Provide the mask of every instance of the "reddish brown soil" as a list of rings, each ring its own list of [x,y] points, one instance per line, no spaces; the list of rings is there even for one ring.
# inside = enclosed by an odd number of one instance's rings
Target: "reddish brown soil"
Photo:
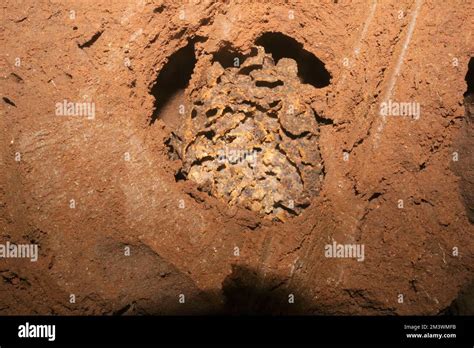
[[[472,196],[472,125],[465,116],[464,98],[469,58],[474,56],[472,1],[403,0],[393,1],[239,1],[221,2],[209,1],[169,2],[142,0],[110,2],[6,1],[1,6],[1,32],[0,203],[1,243],[39,243],[39,261],[0,259],[0,314],[174,314],[220,312],[255,312],[325,314],[436,314],[448,308],[461,290],[472,282],[474,269],[474,228],[467,217]],[[225,47],[247,55],[262,33],[278,31],[293,38],[323,62],[332,77],[329,86],[312,90],[311,103],[328,122],[320,127],[319,147],[326,171],[320,193],[300,215],[282,223],[260,218],[256,213],[226,203],[199,191],[193,182],[174,179],[180,163],[170,160],[164,142],[175,122],[172,114],[186,93],[175,95],[162,111],[159,119],[150,125],[155,102],[151,89],[170,56],[195,38],[196,72],[206,67],[208,57]],[[379,116],[379,105],[388,98],[421,104],[420,119]],[[365,244],[365,260],[325,258],[324,246],[333,242]],[[95,102],[96,118],[55,116],[55,104],[64,100]],[[187,302],[179,304],[179,294],[184,294]],[[295,304],[288,303],[289,294],[295,295]],[[459,162],[453,163],[453,153],[458,152]],[[76,295],[76,303],[70,303],[70,294]],[[71,198],[77,203],[75,209],[70,208]],[[123,255],[129,245],[131,256]],[[200,81],[191,80],[190,88]]]

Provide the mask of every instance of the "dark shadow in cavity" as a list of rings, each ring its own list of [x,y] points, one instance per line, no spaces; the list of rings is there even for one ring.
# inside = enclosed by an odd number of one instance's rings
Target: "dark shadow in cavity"
[[[190,40],[188,44],[174,53],[169,57],[167,62],[161,70],[151,90],[151,94],[155,97],[154,111],[150,120],[150,125],[154,123],[160,117],[164,107],[173,97],[183,92],[188,84],[194,69],[197,60],[194,51],[194,41]],[[179,112],[176,109],[176,114]]]
[[[217,52],[213,54],[213,62],[219,62],[224,69],[234,67],[239,67],[243,63],[245,59],[244,55],[237,51],[229,45],[225,45],[224,47],[220,48]]]
[[[266,32],[259,37],[255,42],[258,45],[264,47],[266,53],[271,53],[276,64],[283,57],[294,59],[297,63],[298,67],[298,74],[304,84],[305,83],[310,84],[317,88],[322,88],[330,85],[331,75],[325,67],[324,63],[311,53],[305,50],[302,44],[290,37],[279,32]]]
[[[296,289],[289,288],[285,280],[278,277],[270,276],[265,277],[260,271],[243,266],[237,265],[232,265],[232,273],[224,280],[222,290],[224,298],[224,304],[222,308],[222,313],[228,315],[291,315],[314,314],[320,314],[319,308]],[[289,295],[294,295],[294,303],[289,303]]]
[[[468,70],[465,77],[467,88],[464,97],[465,116],[461,123],[461,128],[457,135],[457,137],[453,143],[453,151],[458,152],[458,160],[452,162],[452,169],[455,174],[460,177],[459,185],[461,198],[464,204],[467,216],[471,224],[474,224],[474,182],[472,179],[472,169],[474,166],[474,158],[473,154],[474,150],[474,78],[474,58],[471,58],[468,64]]]
[[[99,31],[95,33],[90,39],[85,42],[81,44],[78,44],[78,47],[82,49],[91,47],[100,37],[102,35],[103,31]]]
[[[181,169],[177,171],[174,176],[175,177],[175,181],[178,182],[178,181],[182,181],[186,180],[186,176],[184,172]]]
[[[280,80],[278,80],[274,82],[262,81],[257,81],[255,86],[260,87],[275,88],[279,86],[283,86],[283,82]]]
[[[333,120],[324,117],[320,115],[314,110],[313,110],[316,120],[320,126],[332,125],[334,124]]]
[[[474,166],[474,111],[474,57],[471,57],[468,66],[468,70],[465,77],[467,88],[464,94],[465,117],[462,123],[462,127],[454,144],[455,150],[459,153],[459,157],[458,161],[453,161],[453,168],[456,175],[460,176],[460,191],[466,211],[467,216],[471,224],[474,224],[474,182],[472,176],[472,169]]]
[[[117,267],[130,273],[133,280],[139,282],[146,278],[148,286],[142,289],[137,293],[137,289],[128,289],[135,291],[134,295],[138,298],[124,303],[112,312],[116,315],[221,315],[233,316],[250,315],[254,316],[269,315],[284,315],[288,316],[301,315],[333,315],[339,312],[337,308],[325,305],[312,298],[300,287],[291,286],[287,280],[271,272],[264,273],[260,270],[243,265],[232,265],[232,272],[225,279],[222,284],[222,291],[216,290],[203,292],[197,287],[192,279],[186,274],[177,270],[173,266],[156,254],[152,254],[140,248],[137,253],[138,257],[133,264],[123,268],[121,262],[114,263]],[[473,298],[474,282],[460,294],[471,297],[458,299],[451,306],[443,310],[438,314],[451,315],[473,314]],[[185,304],[179,304],[177,298],[179,293],[185,293],[187,299]],[[146,275],[134,271],[141,267],[146,271]],[[290,295],[294,295],[294,303],[289,302]],[[381,310],[380,314],[394,313]],[[154,266],[143,268],[144,263]],[[206,320],[203,316],[200,320]]]
[[[16,104],[10,99],[6,97],[4,97],[2,98],[4,102],[12,106],[16,107]]]
[[[470,95],[474,95],[474,58],[471,58],[468,64],[468,70],[466,74],[465,79],[467,85],[467,89],[465,93],[464,92],[464,97],[466,97]]]
[[[456,298],[447,309],[443,310],[440,314],[449,315],[474,315],[474,279],[470,279],[472,280],[464,286],[458,294]]]

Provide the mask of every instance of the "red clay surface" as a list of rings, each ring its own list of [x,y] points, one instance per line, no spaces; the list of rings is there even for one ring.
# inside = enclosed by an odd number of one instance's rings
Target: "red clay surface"
[[[474,269],[474,228],[467,216],[472,189],[472,125],[466,121],[464,99],[468,62],[474,55],[473,1],[323,1],[315,3],[296,1],[165,2],[140,0],[111,2],[81,1],[5,1],[1,6],[1,36],[0,199],[1,243],[39,243],[39,260],[0,259],[0,314],[194,314],[223,311],[322,314],[436,314],[450,306],[462,288],[472,282]],[[245,208],[232,206],[199,190],[193,181],[174,179],[181,163],[169,159],[165,141],[174,126],[177,105],[185,102],[213,54],[229,47],[245,56],[264,32],[280,32],[298,41],[325,64],[332,77],[327,87],[309,89],[305,97],[327,122],[320,126],[319,150],[326,170],[320,192],[300,215],[283,222],[268,220]],[[195,39],[196,66],[187,90],[173,96],[154,123],[150,124],[156,100],[152,90],[159,73],[174,53],[186,45]],[[390,100],[420,103],[420,118],[379,116],[380,103]],[[364,244],[365,260],[325,258],[325,246],[334,242]],[[95,118],[56,116],[56,104],[66,101],[95,103]],[[185,303],[179,303],[180,294],[185,294]],[[123,252],[128,245],[130,257]],[[293,293],[294,303],[287,301]]]

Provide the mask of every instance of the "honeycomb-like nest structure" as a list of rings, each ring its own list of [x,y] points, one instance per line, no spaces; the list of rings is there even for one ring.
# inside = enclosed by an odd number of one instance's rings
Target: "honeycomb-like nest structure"
[[[317,195],[323,179],[323,167],[318,145],[319,128],[315,113],[309,104],[300,97],[302,87],[295,60],[283,57],[276,64],[270,55],[257,45],[254,55],[247,58],[240,66],[224,68],[219,62],[213,62],[206,72],[203,84],[191,93],[192,105],[180,128],[172,133],[168,141],[172,153],[182,161],[182,174],[188,179],[195,182],[201,190],[224,201],[230,205],[239,205],[269,218],[285,221],[288,217],[300,214],[310,203],[311,197]]]

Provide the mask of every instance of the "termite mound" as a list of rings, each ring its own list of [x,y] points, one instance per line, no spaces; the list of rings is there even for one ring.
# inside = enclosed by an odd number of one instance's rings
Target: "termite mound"
[[[327,86],[331,77],[320,60],[319,75],[310,76],[307,58],[318,59],[302,49],[298,53],[298,43],[293,39],[272,33],[268,36],[263,35],[256,41],[262,45],[256,45],[247,57],[224,50],[216,53],[200,76],[190,78],[201,82],[196,86],[187,86],[186,94],[189,98],[184,115],[175,116],[180,122],[174,124],[166,142],[171,160],[178,160],[182,164],[177,177],[195,182],[199,190],[224,201],[230,205],[237,205],[255,212],[266,218],[284,221],[289,217],[296,216],[309,206],[313,197],[319,195],[324,179],[324,165],[319,148],[319,126],[317,114],[306,97],[312,89]],[[286,40],[288,45],[294,45],[288,58],[282,51],[275,51],[273,47],[281,47],[274,40]],[[301,75],[301,66],[306,74]]]

